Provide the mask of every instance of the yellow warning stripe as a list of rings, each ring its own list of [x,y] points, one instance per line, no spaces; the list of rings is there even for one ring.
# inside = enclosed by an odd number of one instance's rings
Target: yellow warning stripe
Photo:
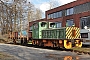
[[[69,39],[78,39],[80,36],[80,29],[77,27],[67,27],[66,30],[66,38]],[[71,31],[75,30],[75,36],[72,36],[73,32]]]

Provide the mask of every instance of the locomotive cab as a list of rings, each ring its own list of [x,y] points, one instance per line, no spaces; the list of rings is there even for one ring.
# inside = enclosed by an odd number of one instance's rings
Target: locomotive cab
[[[53,22],[49,22],[49,28],[56,28],[56,23]]]

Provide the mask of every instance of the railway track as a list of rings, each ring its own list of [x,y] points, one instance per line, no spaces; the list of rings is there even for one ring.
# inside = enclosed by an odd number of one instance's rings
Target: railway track
[[[78,54],[79,55],[85,54],[90,55],[90,48],[88,47],[76,48],[78,47],[69,49],[60,48],[56,48],[46,47],[41,47],[28,44],[27,46],[30,47],[40,48],[45,49],[49,49],[61,51],[65,51],[74,52]]]
[[[67,49],[57,48],[45,47],[36,46],[31,44],[26,44],[28,45],[22,45],[23,46],[32,47],[45,49],[56,50],[61,51],[65,51],[77,53],[79,55],[85,54],[90,55],[90,48],[75,48]],[[21,45],[22,44],[15,44],[17,45]],[[11,44],[10,42],[9,44]]]
[[[84,51],[82,47],[82,50],[79,50],[80,48],[74,49],[73,47],[72,49],[52,48],[51,47],[38,47],[38,46],[33,46],[33,45],[30,46],[35,47],[35,48],[42,48],[42,49],[52,49],[52,50],[58,50],[58,51],[69,51],[69,52],[74,52],[74,53],[77,53],[78,55],[87,54],[87,55],[90,55],[90,48],[89,47],[87,51]],[[30,45],[28,45],[28,48]],[[85,49],[85,48],[84,48]]]
[[[87,51],[82,51],[74,49],[64,49],[60,48],[54,49],[56,48],[52,48],[50,49],[61,51],[65,51],[77,53],[79,55],[85,54],[90,55],[90,51],[89,51],[85,52]],[[90,48],[89,47],[89,49],[90,49]]]

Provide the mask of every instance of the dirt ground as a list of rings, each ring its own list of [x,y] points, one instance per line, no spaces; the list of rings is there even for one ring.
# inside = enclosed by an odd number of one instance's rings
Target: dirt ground
[[[13,56],[3,52],[0,52],[0,60],[19,60],[17,59]]]
[[[48,49],[39,48],[29,47],[17,45],[8,44],[4,44],[0,43],[0,60],[68,60],[72,59],[73,60],[90,60],[90,55],[84,54],[86,55],[82,54],[78,54],[73,52],[67,51],[69,52],[65,51],[61,51]],[[70,59],[66,59],[69,58],[70,58]]]

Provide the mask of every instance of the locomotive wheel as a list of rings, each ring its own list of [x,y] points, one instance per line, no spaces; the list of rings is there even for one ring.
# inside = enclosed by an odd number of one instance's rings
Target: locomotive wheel
[[[72,48],[72,43],[70,42],[67,41],[69,40],[64,40],[64,46],[67,50],[68,49]]]
[[[23,40],[21,38],[21,45],[23,45]]]
[[[35,41],[33,39],[32,41],[32,45],[35,45]]]
[[[76,40],[75,45],[77,47],[82,47],[82,42],[80,40]]]
[[[16,44],[16,40],[14,39],[13,38],[13,43]]]
[[[28,39],[24,38],[23,46],[24,44],[26,47],[27,44],[27,40]]]
[[[24,42],[22,37],[21,40],[21,45],[23,45],[23,41]]]

